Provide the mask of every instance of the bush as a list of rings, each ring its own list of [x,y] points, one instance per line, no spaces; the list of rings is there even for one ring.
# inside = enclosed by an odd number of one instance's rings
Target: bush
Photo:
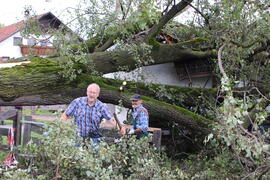
[[[27,147],[21,148],[20,153],[25,155],[19,159],[19,169],[3,173],[3,179],[10,179],[18,177],[40,179],[50,179],[54,178],[58,179],[184,179],[186,176],[177,168],[173,168],[169,159],[163,153],[157,153],[155,148],[151,147],[148,142],[149,138],[143,138],[139,141],[133,137],[129,138],[123,136],[118,143],[108,144],[104,142],[100,144],[98,148],[94,148],[90,142],[86,144],[88,147],[74,147],[75,141],[83,144],[82,139],[79,138],[75,139],[75,127],[69,123],[57,122],[53,122],[47,126],[42,138],[39,144],[30,143]]]
[[[201,151],[201,152],[197,154],[191,155],[182,162],[182,170],[186,173],[188,174],[190,179],[218,179],[216,180],[223,179],[241,179],[245,173],[233,153],[232,153],[226,148],[220,148],[212,149],[212,147],[210,151],[210,149],[205,149]]]

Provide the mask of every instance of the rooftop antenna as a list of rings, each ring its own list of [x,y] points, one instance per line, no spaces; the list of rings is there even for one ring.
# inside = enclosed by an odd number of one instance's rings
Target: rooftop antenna
[[[24,13],[24,18],[26,19],[30,17],[30,13],[32,12],[32,6],[25,6],[24,9],[25,9],[23,13]]]
[[[24,12],[24,16],[27,17],[31,14],[30,13],[29,9],[26,9]]]

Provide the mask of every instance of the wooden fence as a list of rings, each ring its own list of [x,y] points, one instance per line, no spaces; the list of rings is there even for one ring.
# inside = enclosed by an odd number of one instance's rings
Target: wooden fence
[[[25,144],[29,142],[31,138],[31,132],[35,132],[40,133],[42,132],[42,126],[45,124],[33,121],[31,116],[25,116],[24,119],[26,120],[22,120],[22,113],[21,109],[14,109],[4,112],[0,112],[0,136],[8,136],[8,134],[10,130],[14,130],[14,145],[17,146],[23,144]],[[4,151],[8,151],[9,149],[8,145],[4,145],[5,144],[0,144],[0,150]],[[14,122],[11,124],[4,124],[5,119],[6,120],[11,120]]]
[[[4,112],[0,112],[0,136],[8,136],[9,129],[14,129],[15,131],[14,136],[15,142],[15,146],[19,145],[23,145],[27,144],[30,140],[36,141],[36,139],[35,138],[31,138],[31,132],[35,132],[41,135],[44,124],[44,123],[37,122],[33,120],[31,115],[25,115],[23,119],[22,110],[22,108],[16,109],[13,108],[9,109],[7,108],[8,111]],[[159,149],[161,145],[161,140],[162,134],[165,134],[165,130],[164,132],[159,128],[149,128],[149,132],[153,134],[152,139],[152,144],[156,146]],[[63,105],[56,105],[54,106],[37,106],[23,107],[23,109],[30,110],[32,115],[35,115],[37,110],[57,110],[64,109],[67,107]],[[0,144],[0,150],[4,150],[4,151],[9,149],[7,145]],[[13,120],[13,121],[12,125],[6,125],[4,124],[4,120]]]

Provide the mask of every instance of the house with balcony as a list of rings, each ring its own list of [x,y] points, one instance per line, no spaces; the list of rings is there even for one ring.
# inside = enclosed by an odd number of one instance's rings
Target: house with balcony
[[[32,53],[41,56],[45,57],[57,51],[57,48],[54,48],[64,39],[70,39],[72,38],[77,40],[78,42],[81,41],[81,38],[73,32],[65,25],[55,16],[50,12],[49,12],[34,17],[27,21],[23,20],[17,23],[6,26],[0,28],[0,61],[4,61],[12,58],[16,58],[26,56]],[[29,26],[29,24],[35,25],[35,28],[38,28],[39,32],[43,32],[38,35],[31,34],[26,36],[24,32]],[[61,29],[63,33],[62,39],[56,38],[53,34],[54,31]]]

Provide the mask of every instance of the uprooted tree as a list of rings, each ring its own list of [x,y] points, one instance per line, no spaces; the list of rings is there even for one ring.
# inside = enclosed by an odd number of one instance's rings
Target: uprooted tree
[[[247,130],[241,126],[242,122],[253,125],[256,121],[256,117],[247,115],[248,113],[257,112],[253,109],[259,108],[254,104],[259,97],[268,100],[269,87],[269,53],[270,35],[268,31],[269,21],[268,7],[264,1],[237,1],[233,2],[227,1],[218,1],[211,3],[204,1],[193,2],[192,0],[170,1],[161,1],[147,0],[145,1],[116,1],[116,7],[91,2],[89,8],[81,9],[83,13],[77,16],[80,28],[88,39],[84,42],[79,44],[68,44],[53,56],[45,58],[32,57],[32,62],[11,68],[1,69],[0,74],[0,105],[45,105],[69,103],[72,99],[85,94],[85,89],[89,83],[96,82],[102,87],[100,98],[103,102],[118,104],[120,100],[125,107],[129,107],[128,97],[135,92],[144,95],[145,105],[150,113],[150,123],[155,123],[165,127],[170,123],[192,132],[191,137],[202,139],[212,131],[212,126],[217,119],[228,118],[240,129],[249,136]],[[130,71],[139,67],[170,62],[185,62],[194,60],[211,62],[218,84],[215,89],[187,88],[149,83],[128,82],[124,87],[121,80],[106,79],[101,76],[106,73],[121,71]],[[197,114],[190,111],[197,107],[205,108],[208,113],[217,108],[217,98],[220,93],[229,107],[226,112],[216,111],[210,115],[206,113]],[[193,19],[185,25],[173,21],[175,17],[180,18],[187,8],[194,10]],[[174,44],[162,44],[158,38],[160,34],[167,34],[174,39]],[[241,104],[230,101],[235,96],[242,98]],[[158,94],[159,92],[169,94],[170,99]],[[225,140],[230,145],[237,137]],[[245,107],[239,111],[240,115],[235,113],[235,109]],[[103,6],[102,12],[98,6]],[[108,1],[109,5],[115,1]],[[167,91],[160,92],[161,88]]]

